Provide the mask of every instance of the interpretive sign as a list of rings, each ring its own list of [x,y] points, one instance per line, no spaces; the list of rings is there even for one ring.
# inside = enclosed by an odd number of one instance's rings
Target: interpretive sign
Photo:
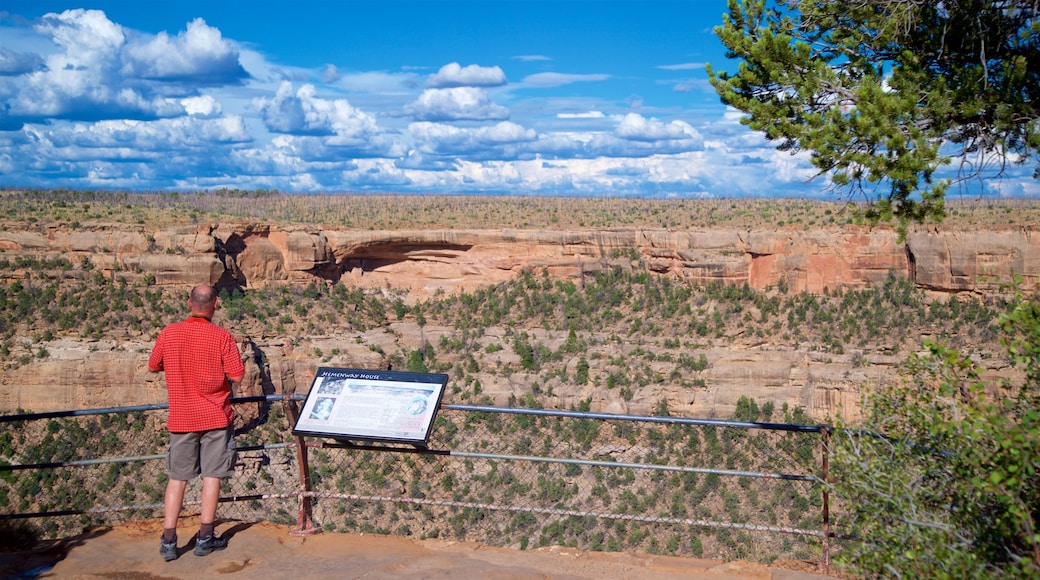
[[[425,447],[436,412],[439,407],[448,378],[446,374],[419,373],[319,367],[293,431],[294,435],[310,435],[349,440],[353,439],[409,443]]]

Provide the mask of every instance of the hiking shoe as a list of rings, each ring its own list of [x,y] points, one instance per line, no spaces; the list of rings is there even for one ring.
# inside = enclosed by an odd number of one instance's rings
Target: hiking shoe
[[[179,556],[176,537],[175,536],[174,540],[168,543],[161,539],[159,552],[163,559],[168,562],[177,559]]]
[[[205,556],[214,551],[226,549],[228,542],[227,538],[219,537],[214,534],[211,534],[204,538],[198,537],[194,549],[195,556]]]

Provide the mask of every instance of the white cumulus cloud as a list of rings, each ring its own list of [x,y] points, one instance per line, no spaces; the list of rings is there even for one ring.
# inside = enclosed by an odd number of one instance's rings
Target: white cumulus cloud
[[[506,76],[499,66],[484,67],[477,65],[460,66],[457,61],[443,66],[437,73],[430,76],[425,85],[430,88],[474,87],[492,87],[506,84]]]
[[[55,44],[64,49],[64,53],[54,56],[59,60],[48,63],[53,70],[59,61],[74,66],[95,67],[111,61],[125,41],[125,35],[122,27],[110,21],[102,10],[93,10],[75,9],[45,15],[35,27],[38,32],[50,37]]]
[[[164,31],[149,41],[131,43],[125,48],[123,73],[127,76],[159,80],[174,80],[193,79],[196,83],[209,81],[215,84],[224,84],[246,76],[246,72],[239,63],[239,55],[237,49],[224,39],[218,29],[208,26],[202,18],[197,18],[188,24],[187,29],[172,38]]]
[[[218,116],[221,112],[221,106],[219,102],[211,96],[207,95],[202,96],[183,98],[181,104],[189,115],[208,118]]]
[[[442,89],[427,89],[405,110],[420,120],[429,121],[468,120],[502,120],[510,117],[507,109],[493,102],[483,89],[475,87],[457,87]]]
[[[253,101],[269,130],[279,133],[302,135],[346,136],[363,136],[376,134],[380,131],[374,117],[354,107],[345,99],[324,99],[316,96],[315,86],[306,83],[294,92],[291,82],[283,81],[272,99],[258,98]]]
[[[622,139],[638,141],[650,141],[673,140],[696,141],[703,146],[703,139],[696,129],[684,121],[676,120],[666,123],[654,118],[648,119],[636,113],[629,113],[622,118],[614,133]]]
[[[121,27],[109,21],[101,11],[77,9],[47,14],[35,27],[37,32],[47,37],[62,50],[46,57],[43,68],[20,79],[21,86],[17,96],[10,104],[10,114],[14,116],[59,116],[71,114],[76,100],[97,103],[111,102],[117,93],[111,86],[113,65],[118,61],[119,50],[125,41],[125,35]]]
[[[226,144],[250,141],[240,118],[200,119],[188,117],[152,121],[120,120],[106,120],[88,124],[76,124],[69,127],[53,129],[43,132],[49,141],[60,146],[85,148],[82,152],[82,158],[90,158],[91,154],[99,154],[103,148],[128,147],[135,151],[161,154],[180,149],[192,150],[213,143],[222,143]]]
[[[0,127],[16,128],[27,122],[37,122],[46,118],[85,121],[109,119],[131,119],[144,120],[182,116],[187,112],[180,98],[198,95],[198,86],[236,81],[246,74],[237,61],[237,53],[221,38],[220,33],[199,20],[190,23],[187,31],[173,39],[163,33],[148,41],[113,22],[100,10],[73,9],[44,15],[33,28],[36,34],[58,46],[57,50],[45,56],[26,54],[5,57],[8,69],[24,71],[31,67],[31,72],[9,77],[9,88],[13,96],[0,113]]]
[[[417,122],[411,124],[408,129],[420,151],[426,153],[448,154],[475,153],[495,151],[495,156],[500,156],[505,149],[516,153],[516,146],[536,141],[538,137],[537,132],[512,122],[501,122],[494,125],[472,128],[463,128],[441,123]]]

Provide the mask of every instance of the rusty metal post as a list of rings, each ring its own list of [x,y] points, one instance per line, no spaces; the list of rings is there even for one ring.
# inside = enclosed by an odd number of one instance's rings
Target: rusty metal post
[[[822,566],[824,573],[829,573],[831,565],[830,559],[829,546],[831,534],[830,527],[829,500],[829,486],[831,482],[829,472],[829,463],[830,431],[828,426],[824,425],[821,430],[822,448],[822,475],[823,485],[822,498],[823,532],[822,549],[823,555]]]
[[[294,536],[302,536],[318,533],[322,530],[314,525],[312,515],[312,500],[308,493],[312,491],[308,455],[308,447],[303,436],[297,435],[295,441],[297,460],[300,482],[300,492],[298,498],[298,525],[289,532]],[[299,415],[299,411],[296,401],[290,396],[286,396],[284,401],[291,425],[295,425]]]

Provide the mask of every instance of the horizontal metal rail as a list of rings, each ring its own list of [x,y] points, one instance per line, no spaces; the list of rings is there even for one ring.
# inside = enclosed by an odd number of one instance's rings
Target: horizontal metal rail
[[[618,468],[622,468],[691,473],[711,474],[741,477],[819,482],[820,479],[812,475],[782,474],[759,472],[676,466],[670,465],[639,463],[618,462],[533,456],[524,456],[456,451],[451,451],[450,456],[474,458],[522,461],[537,463],[553,463]]]
[[[117,414],[168,409],[168,403],[148,404],[131,406],[96,408],[47,412],[0,415],[0,423],[70,417]],[[280,401],[291,398],[297,400],[302,400],[304,395],[259,395],[255,396],[233,397],[229,400],[232,404],[239,403]]]
[[[441,405],[440,409],[467,412],[575,418],[686,425],[726,427],[812,433],[819,433],[826,427],[821,425],[810,425],[706,419],[660,416],[634,415],[573,411],[452,404]],[[5,415],[0,415],[0,423],[80,416],[85,416],[160,410],[168,410],[168,404],[164,403],[141,405]],[[231,403],[273,402],[291,399],[301,401],[306,397],[301,394],[292,395],[262,395],[238,397],[231,398]]]
[[[733,529],[820,537],[824,537],[824,531],[797,528],[715,521],[615,513],[582,511],[557,508],[544,508],[532,506],[523,506],[415,498],[334,493],[307,491],[300,494],[305,497],[359,501],[378,501],[382,502],[467,508],[514,512],[522,512],[581,517],[591,517],[614,520],[632,521],[650,523],[676,524],[689,526]]]
[[[0,465],[0,472],[35,469],[48,469],[66,467],[75,467],[117,463],[129,463],[164,459],[166,454],[159,454],[77,460],[31,464],[7,465]],[[295,443],[282,443],[280,444],[268,444],[252,446],[240,446],[235,449],[239,452],[261,450],[268,450],[290,448],[295,448]]]
[[[162,508],[164,503],[156,503],[114,506],[104,506],[79,509],[60,510],[41,512],[4,514],[0,512],[0,520],[26,519],[40,517],[51,517],[81,515],[99,515],[138,510],[152,510]],[[292,492],[227,496],[223,496],[218,499],[218,503],[228,503],[240,501],[271,499],[296,499],[300,497],[300,492],[294,491]],[[201,505],[201,501],[184,499],[183,506],[196,506]]]
[[[629,415],[573,411],[499,407],[472,405],[451,405],[441,405],[442,409],[473,412],[576,418],[685,425],[709,426],[811,433],[821,433],[825,427],[821,425],[809,425],[706,419],[701,419],[661,416]]]
[[[443,450],[414,447],[322,442],[307,445],[310,447],[413,454],[443,456],[538,463],[550,463],[615,468],[620,468],[722,475],[727,476],[800,481],[805,481],[817,483],[824,481],[813,475],[789,474],[691,467],[655,464],[565,458],[470,452],[457,450]]]

